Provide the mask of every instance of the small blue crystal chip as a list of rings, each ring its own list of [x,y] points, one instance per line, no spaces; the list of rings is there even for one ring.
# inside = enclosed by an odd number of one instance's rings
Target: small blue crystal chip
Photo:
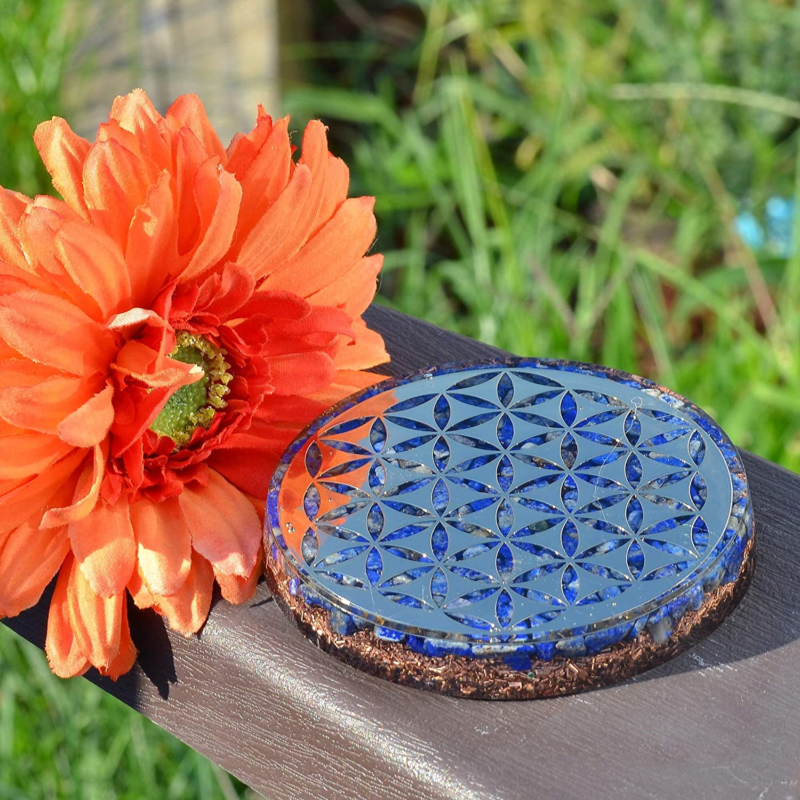
[[[512,669],[529,670],[532,660],[590,656],[647,631],[656,643],[668,639],[682,615],[703,606],[705,594],[736,578],[754,525],[745,474],[738,452],[713,420],[690,402],[647,380],[601,367],[559,361],[514,359],[468,365],[451,365],[380,383],[347,399],[316,420],[287,450],[274,476],[268,496],[268,568],[284,575],[309,603],[329,610],[334,633],[345,637],[366,629],[382,642],[401,643],[420,655],[499,659]]]

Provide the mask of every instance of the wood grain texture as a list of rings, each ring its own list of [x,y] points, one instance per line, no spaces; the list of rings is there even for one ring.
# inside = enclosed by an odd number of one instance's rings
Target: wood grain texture
[[[284,618],[262,584],[253,602],[237,608],[218,601],[201,636],[187,640],[165,631],[153,614],[136,613],[134,636],[141,651],[140,666],[116,684],[90,675],[94,681],[236,775],[269,798],[377,798],[415,800],[426,798],[695,798],[783,798],[800,796],[800,554],[795,532],[800,513],[800,477],[748,453],[743,454],[754,500],[759,561],[753,585],[737,612],[710,637],[684,656],[618,687],[555,700],[503,703],[458,700],[399,687],[367,676],[314,649]],[[383,332],[394,359],[388,372],[400,373],[449,361],[485,358],[499,351],[376,306],[369,313],[370,323]],[[41,646],[43,642],[47,599],[7,625]]]

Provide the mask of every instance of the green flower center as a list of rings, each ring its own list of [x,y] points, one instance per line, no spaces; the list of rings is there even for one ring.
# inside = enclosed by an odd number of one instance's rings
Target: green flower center
[[[183,363],[199,365],[203,370],[205,375],[194,383],[180,388],[170,397],[165,406],[149,428],[158,434],[170,437],[178,449],[190,441],[193,433],[199,427],[208,428],[217,412],[225,408],[227,404],[223,397],[230,392],[228,385],[233,379],[233,375],[229,372],[230,364],[225,361],[226,350],[217,347],[203,337],[180,330],[176,338],[176,346],[169,357]]]

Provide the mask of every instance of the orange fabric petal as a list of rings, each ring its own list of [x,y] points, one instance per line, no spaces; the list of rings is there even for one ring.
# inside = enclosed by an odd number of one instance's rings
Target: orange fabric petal
[[[10,480],[30,477],[39,473],[72,450],[72,446],[60,441],[57,436],[27,431],[10,435],[0,436],[0,480]]]
[[[20,221],[18,230],[20,242],[28,262],[31,273],[35,278],[36,284],[31,287],[48,294],[55,294],[71,302],[93,319],[102,322],[103,315],[97,302],[77,285],[59,258],[55,242],[63,225],[69,223],[92,228],[63,204],[61,210],[42,203],[38,197],[34,204],[29,206]]]
[[[81,519],[70,523],[68,530],[72,551],[85,577],[95,594],[104,597],[120,594],[127,586],[136,568],[136,547],[127,498],[123,496],[113,506],[99,501],[92,512]]]
[[[131,287],[129,274],[119,246],[105,233],[92,225],[75,222],[65,222],[54,239],[55,250],[66,271],[78,287],[98,304],[102,315],[102,322],[117,313],[131,307]]]
[[[59,375],[58,371],[54,368],[34,363],[24,359],[18,358],[0,361],[0,388],[12,386],[16,387],[33,386],[47,379]]]
[[[139,569],[149,591],[157,595],[175,595],[185,583],[191,568],[192,550],[190,532],[177,498],[171,498],[159,503],[155,503],[145,499],[133,504],[130,511],[137,544]]]
[[[328,219],[322,216],[323,210],[331,204],[326,202],[328,170],[330,163],[330,155],[328,151],[326,128],[320,120],[311,120],[305,128],[302,141],[299,164],[309,167],[313,177],[313,183],[308,202],[308,213],[303,220],[304,226],[299,232],[300,246]]]
[[[61,488],[77,470],[86,457],[85,451],[75,450],[55,464],[26,483],[0,497],[0,535],[16,528],[51,501]]]
[[[0,418],[19,428],[51,434],[57,433],[59,425],[92,397],[92,386],[74,377],[53,375],[32,386],[6,386],[0,394]],[[0,365],[0,377],[4,371]]]
[[[200,229],[200,218],[195,200],[196,177],[199,166],[210,159],[200,141],[189,128],[183,128],[176,134],[175,151],[175,167],[173,173],[173,185],[177,200],[175,207],[179,226],[178,248],[180,256],[190,253],[196,244]]]
[[[228,159],[225,169],[234,174],[239,182],[250,167],[273,129],[273,120],[264,110],[263,105],[258,104],[257,120],[253,129],[246,134],[240,132],[235,134],[226,151]]]
[[[186,635],[197,633],[206,621],[211,605],[214,581],[214,572],[208,561],[195,552],[193,556],[191,569],[187,578],[180,590],[175,595],[168,597],[161,596],[156,598],[156,610],[166,618],[171,628]]]
[[[349,169],[343,160],[328,153],[328,160],[325,189],[320,206],[319,214],[320,226],[328,221],[347,198],[349,186]]]
[[[218,156],[223,166],[227,160],[227,153],[208,118],[204,107],[198,96],[190,93],[177,98],[167,112],[166,117],[167,121],[176,125],[189,128],[201,143],[209,156]]]
[[[155,602],[155,598],[149,590],[143,579],[139,570],[135,569],[127,588],[137,608],[144,609],[152,607]]]
[[[353,325],[356,336],[355,341],[340,348],[337,352],[334,359],[336,368],[354,370],[368,369],[377,365],[388,362],[390,358],[386,350],[384,341],[382,336],[376,332],[369,329],[363,320],[359,319]]]
[[[124,674],[130,671],[135,664],[138,652],[131,638],[128,618],[125,607],[123,609],[121,620],[119,651],[117,655],[107,666],[98,668],[100,674],[105,675],[115,682]]]
[[[89,142],[73,132],[65,120],[57,117],[39,125],[34,134],[34,141],[45,166],[52,177],[54,186],[70,207],[87,219],[89,215],[83,194],[83,166],[91,146]]]
[[[237,168],[236,177],[242,188],[242,201],[237,230],[239,238],[243,240],[261,217],[273,204],[287,185],[291,172],[291,146],[288,130],[288,118],[279,120],[271,130],[268,137],[249,165]],[[242,159],[240,157],[229,162],[228,169],[234,170]]]
[[[158,353],[140,342],[131,339],[120,351],[112,368],[122,375],[126,375],[136,379],[151,388],[164,387],[171,387],[175,389],[194,383],[202,378],[204,374],[202,368],[197,365],[186,364],[172,359],[164,359],[165,363],[162,369],[158,369],[157,365],[161,359]]]
[[[107,452],[107,447],[97,444],[94,449],[92,465],[85,467],[77,482],[73,502],[70,506],[64,506],[48,509],[44,514],[41,527],[55,527],[83,519],[94,510],[99,496],[100,487],[105,473],[105,463]],[[82,453],[81,449],[75,452]]]
[[[256,563],[261,543],[261,526],[257,516],[242,494],[216,472],[210,469],[208,486],[196,488],[187,485],[180,496],[180,504],[191,534],[193,548],[211,563],[218,571],[243,577],[250,575]]]
[[[345,200],[336,213],[324,226],[296,255],[271,271],[265,279],[264,286],[270,289],[291,289],[306,297],[338,280],[340,274],[358,262],[375,239],[376,223],[373,213],[374,198],[362,197]]]
[[[0,297],[0,337],[18,352],[34,361],[55,367],[72,375],[89,375],[95,372],[106,370],[114,354],[114,343],[112,335],[75,306],[65,300],[38,292],[27,290]]]
[[[232,175],[224,171],[218,174],[219,187],[216,208],[188,265],[180,277],[183,282],[199,278],[216,265],[226,254],[234,238],[242,195],[242,188]]]
[[[270,359],[270,374],[271,382],[275,388],[275,394],[280,395],[311,394],[321,389],[332,381],[336,372],[336,368],[332,359],[327,354],[316,351],[278,356]]]
[[[129,225],[136,208],[144,202],[149,188],[158,179],[158,171],[153,164],[149,165],[136,155],[113,139],[93,144],[85,162],[83,173],[84,196],[93,222],[107,232],[125,252]]]
[[[91,666],[88,659],[75,638],[69,619],[67,590],[73,563],[72,555],[68,555],[61,568],[50,605],[45,646],[48,662],[53,673],[59,677],[66,678],[82,675]]]
[[[36,604],[47,586],[56,574],[69,550],[66,527],[43,530],[37,526],[41,516],[40,512],[8,534],[0,554],[0,616],[14,616]]]
[[[225,600],[235,605],[242,604],[253,597],[262,572],[263,558],[259,558],[258,562],[248,577],[244,578],[237,576],[233,576],[214,570],[215,577],[220,586],[222,595]]]
[[[162,168],[170,166],[171,156],[168,139],[162,134],[162,128],[160,124],[163,120],[143,90],[135,89],[127,95],[118,97],[114,101],[109,115],[110,119],[116,120],[123,129],[135,135],[142,152],[158,164]]]
[[[315,304],[341,306],[350,314],[355,317],[360,316],[370,305],[377,291],[377,277],[383,265],[383,255],[377,254],[360,259],[350,268],[342,272],[338,279],[309,296],[309,301]]]
[[[106,387],[65,418],[58,426],[57,431],[60,438],[68,444],[79,447],[92,447],[102,441],[107,435],[114,418],[113,396],[114,392],[113,385],[109,382]]]
[[[125,257],[131,283],[132,305],[137,306],[148,306],[157,292],[170,277],[169,266],[177,261],[177,227],[169,173],[163,171],[158,181],[149,191],[144,203],[136,208],[130,226]]]
[[[294,172],[286,188],[276,201],[254,226],[244,241],[236,260],[239,265],[248,270],[256,277],[261,277],[269,273],[271,269],[298,250],[304,242],[303,234],[310,224],[308,218],[314,214],[314,210],[308,202],[313,184],[311,171],[301,164]]]
[[[9,263],[25,271],[29,271],[30,267],[27,262],[20,242],[17,229],[20,220],[28,204],[33,201],[23,195],[0,187],[0,260]]]
[[[107,668],[116,658],[120,651],[122,620],[126,605],[124,593],[108,597],[99,596],[94,592],[75,559],[71,568],[67,592],[67,609],[70,623],[78,646],[92,664],[101,669]]]

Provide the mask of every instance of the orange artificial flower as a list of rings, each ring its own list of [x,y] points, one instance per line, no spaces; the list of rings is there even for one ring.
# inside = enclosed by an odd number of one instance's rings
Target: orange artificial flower
[[[184,635],[199,631],[207,616],[215,579],[225,599],[238,604],[252,596],[260,571],[262,506],[270,476],[280,454],[301,427],[331,403],[379,378],[360,371],[388,360],[381,337],[367,328],[361,316],[374,296],[381,255],[364,256],[376,237],[372,198],[348,198],[348,167],[328,152],[324,125],[312,121],[304,132],[300,158],[295,162],[286,118],[274,121],[260,108],[255,128],[223,147],[196,96],[181,96],[162,118],[141,89],[116,100],[94,143],[83,140],[59,117],[38,126],[34,141],[63,201],[0,190],[0,617],[15,615],[36,603],[57,573],[45,645],[52,670],[61,677],[82,674],[91,665],[114,679],[131,668],[136,657],[127,622],[127,593],[140,608],[152,607]]]

